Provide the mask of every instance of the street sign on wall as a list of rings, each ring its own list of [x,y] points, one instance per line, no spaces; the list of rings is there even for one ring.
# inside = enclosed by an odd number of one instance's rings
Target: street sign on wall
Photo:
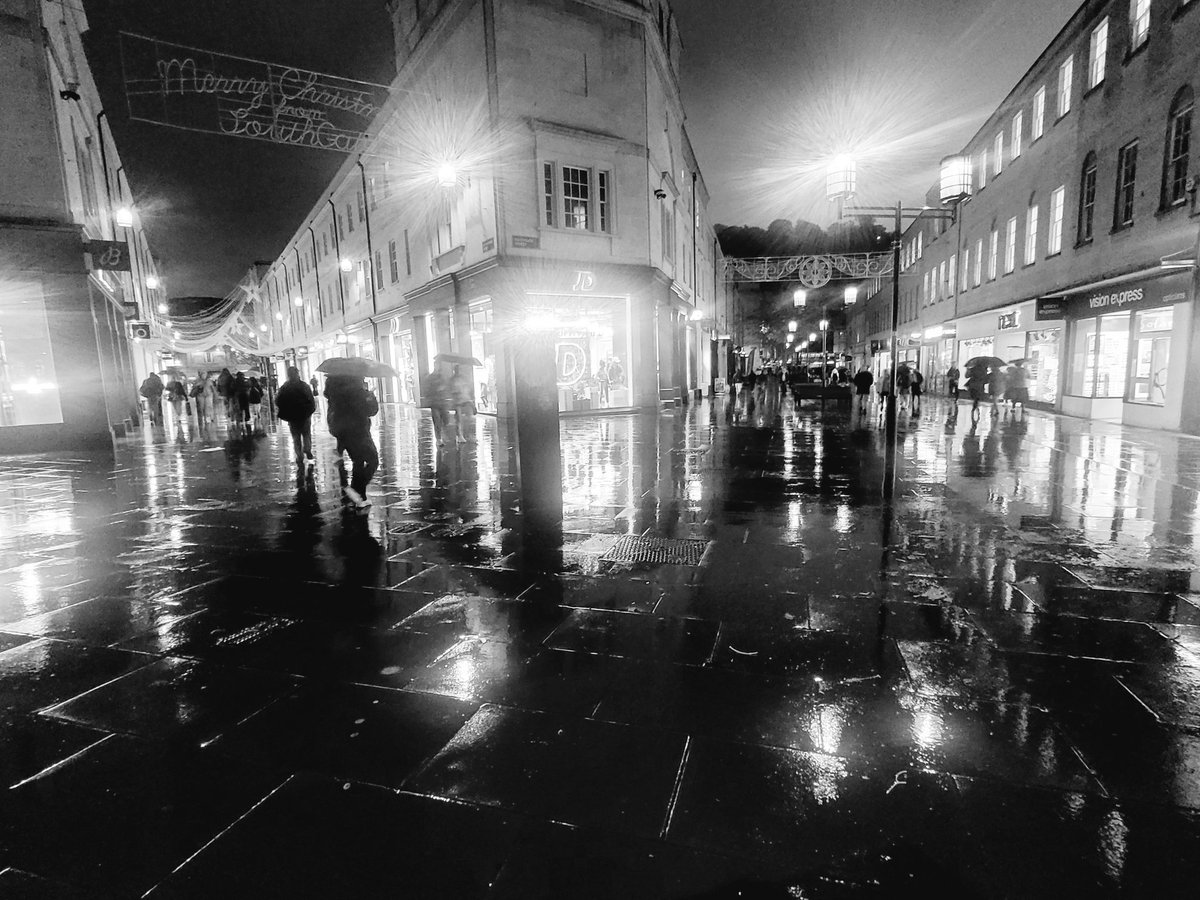
[[[84,249],[90,258],[90,269],[95,270],[120,271],[131,272],[131,263],[127,243],[120,241],[110,241],[94,240],[84,242]]]

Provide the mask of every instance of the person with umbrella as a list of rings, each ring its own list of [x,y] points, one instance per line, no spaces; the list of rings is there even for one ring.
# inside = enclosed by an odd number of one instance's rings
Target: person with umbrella
[[[974,365],[968,364],[966,370],[966,386],[969,397],[972,401],[972,417],[977,419],[980,402],[986,397],[987,369],[983,364],[975,363]]]
[[[316,409],[316,401],[310,386],[301,379],[299,370],[293,365],[287,368],[287,379],[276,395],[276,407],[280,418],[287,422],[291,433],[297,466],[311,466],[313,462],[311,430],[311,418]]]
[[[379,453],[370,432],[371,418],[379,412],[378,399],[368,390],[364,378],[369,377],[396,376],[395,371],[386,365],[364,358],[332,358],[322,363],[318,370],[326,374],[324,395],[328,404],[326,419],[329,430],[337,441],[339,456],[343,451],[350,455],[353,465],[350,484],[343,489],[346,498],[359,510],[366,510],[371,504],[366,496],[367,487],[379,466]]]
[[[1019,402],[1023,414],[1029,397],[1028,380],[1028,371],[1024,368],[1025,359],[1018,359],[1008,368],[1005,397],[1013,406],[1014,413]]]

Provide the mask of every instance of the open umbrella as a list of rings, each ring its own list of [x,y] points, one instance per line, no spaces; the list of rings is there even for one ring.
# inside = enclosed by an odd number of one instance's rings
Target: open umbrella
[[[435,355],[435,362],[443,362],[455,365],[468,365],[476,367],[480,367],[484,364],[474,357],[444,353]]]
[[[348,376],[368,378],[398,377],[397,371],[387,365],[374,360],[361,357],[334,357],[324,360],[316,370],[330,376]]]
[[[1005,361],[995,356],[978,356],[970,359],[966,362],[964,368],[968,369],[977,367],[994,368],[1001,368],[1006,365]]]

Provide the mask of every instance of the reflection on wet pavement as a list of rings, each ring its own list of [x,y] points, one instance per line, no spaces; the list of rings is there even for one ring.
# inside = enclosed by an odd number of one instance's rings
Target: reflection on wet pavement
[[[330,443],[320,437],[314,482],[291,469],[286,433],[228,440],[222,431],[128,439],[114,461],[24,456],[0,460],[0,759],[0,895],[210,897],[236,889],[245,896],[664,897],[906,895],[994,897],[1191,895],[1200,874],[1200,581],[1194,578],[1200,532],[1200,441],[1035,413],[973,421],[935,400],[902,425],[898,501],[886,511],[881,500],[883,438],[875,416],[724,398],[660,414],[563,420],[563,548],[528,547],[510,455],[495,421],[480,417],[476,442],[438,450],[426,417],[388,409],[377,434],[384,459],[366,516],[342,510]]]

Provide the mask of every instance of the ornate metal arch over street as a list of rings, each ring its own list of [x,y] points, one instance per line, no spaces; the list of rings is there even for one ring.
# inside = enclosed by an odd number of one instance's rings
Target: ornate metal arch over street
[[[798,282],[807,288],[817,289],[835,280],[875,278],[891,275],[893,263],[891,251],[882,253],[808,255],[787,257],[731,258],[724,259],[724,282]]]

